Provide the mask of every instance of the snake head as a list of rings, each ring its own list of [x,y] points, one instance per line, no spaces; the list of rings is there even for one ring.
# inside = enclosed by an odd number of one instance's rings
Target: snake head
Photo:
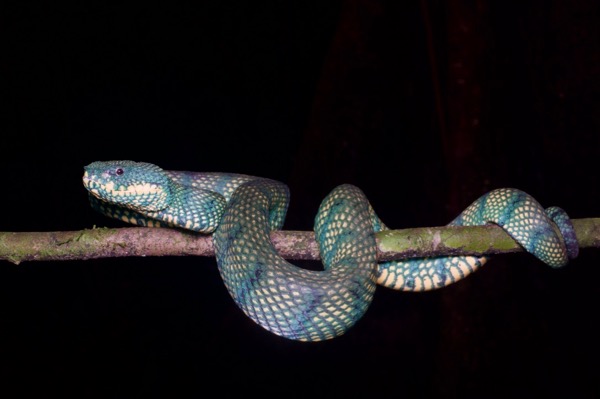
[[[159,211],[168,207],[171,199],[172,182],[165,172],[159,167],[152,164],[126,160],[124,161],[100,161],[94,162],[84,167],[83,184],[90,194],[103,201],[138,211]]]

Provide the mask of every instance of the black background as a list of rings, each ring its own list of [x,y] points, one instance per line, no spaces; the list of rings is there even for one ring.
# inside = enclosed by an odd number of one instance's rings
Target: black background
[[[81,181],[83,166],[95,160],[130,159],[155,163],[167,169],[242,172],[286,181],[293,193],[286,229],[310,229],[319,201],[337,184],[347,182],[361,186],[384,221],[393,228],[444,225],[485,190],[512,185],[530,193],[545,205],[561,205],[573,218],[598,217],[599,96],[598,4],[582,0],[573,2],[396,2],[199,2],[195,4],[18,2],[4,6],[1,14],[1,104],[2,231],[50,231],[121,225],[91,211]],[[327,342],[305,344],[282,339],[253,324],[233,303],[221,281],[213,259],[175,258],[140,258],[0,264],[0,378],[22,394],[116,398],[200,396],[209,392],[282,397],[372,395],[412,397],[599,397],[597,336],[598,250],[586,249],[565,269],[552,270],[525,253],[498,257],[473,276],[443,290],[420,294],[402,293],[380,288],[366,316],[346,335]],[[463,137],[453,121],[464,97],[452,92],[453,45],[460,44],[444,31],[483,7],[482,38],[464,43],[464,53],[484,54],[476,63],[476,76],[481,104],[465,104],[465,116],[477,108],[476,132]],[[356,32],[357,56],[345,58],[338,38],[351,43]],[[349,23],[372,18],[366,32]]]

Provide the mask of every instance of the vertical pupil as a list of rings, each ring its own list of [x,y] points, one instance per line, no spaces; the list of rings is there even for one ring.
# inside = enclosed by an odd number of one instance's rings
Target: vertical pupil
[[[123,169],[119,168],[117,169],[116,170],[116,174],[118,175],[122,175],[124,173]]]

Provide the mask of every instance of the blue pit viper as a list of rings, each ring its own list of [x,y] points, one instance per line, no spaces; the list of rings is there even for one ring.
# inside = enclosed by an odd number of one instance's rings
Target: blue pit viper
[[[154,164],[130,161],[97,161],[84,168],[83,182],[93,208],[105,215],[140,226],[179,228],[212,235],[220,274],[228,291],[239,308],[256,323],[274,334],[297,341],[318,341],[330,339],[344,334],[365,314],[371,302],[377,285],[404,291],[422,291],[440,288],[462,279],[482,266],[488,258],[471,256],[439,257],[377,262],[375,233],[387,228],[374,211],[365,195],[358,187],[348,184],[338,186],[322,201],[315,219],[314,229],[324,270],[310,270],[290,264],[278,254],[270,239],[270,231],[282,228],[289,201],[289,188],[281,182],[242,174],[164,170]],[[577,239],[567,213],[557,207],[545,209],[531,196],[515,188],[500,188],[482,195],[448,225],[466,226],[494,223],[500,226],[526,250],[551,267],[562,267],[578,253]]]

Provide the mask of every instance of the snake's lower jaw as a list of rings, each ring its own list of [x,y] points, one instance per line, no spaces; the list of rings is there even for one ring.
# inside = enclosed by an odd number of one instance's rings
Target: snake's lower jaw
[[[96,188],[93,188],[94,183],[93,182],[88,176],[87,172],[86,170],[82,179],[84,187],[88,190],[89,193],[93,195],[97,198],[102,199],[100,195],[100,194]]]

